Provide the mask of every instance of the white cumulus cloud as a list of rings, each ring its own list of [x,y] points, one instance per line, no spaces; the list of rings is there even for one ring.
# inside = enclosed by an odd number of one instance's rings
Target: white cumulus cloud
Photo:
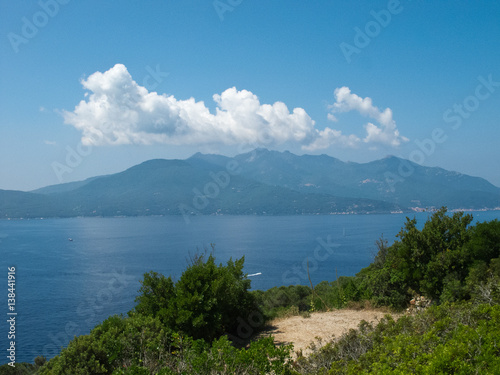
[[[362,115],[370,118],[381,124],[378,126],[369,121],[364,127],[366,131],[366,137],[362,140],[366,143],[378,143],[396,147],[402,143],[408,141],[408,138],[401,136],[393,118],[392,110],[389,107],[382,111],[372,103],[372,99],[368,97],[362,98],[352,92],[349,88],[344,86],[336,89],[334,93],[336,102],[329,107],[331,112],[327,117],[333,121],[338,121],[335,114],[345,112],[356,111]]]
[[[244,143],[269,145],[290,142],[297,144],[308,150],[327,148],[333,145],[340,145],[346,147],[356,147],[361,141],[358,137],[351,135],[343,135],[340,131],[328,128],[321,130],[315,129],[315,121],[301,108],[294,108],[291,112],[283,102],[276,102],[272,104],[262,104],[256,95],[246,90],[238,90],[234,87],[212,96],[216,106],[215,113],[212,113],[203,101],[197,101],[193,98],[181,100],[169,95],[149,91],[135,82],[124,65],[118,64],[104,73],[96,72],[81,81],[82,86],[88,91],[73,111],[63,111],[64,121],[82,132],[82,143],[95,145],[144,144],[159,143],[177,145],[196,145],[217,143],[232,145]],[[359,99],[369,102],[360,113],[366,114],[380,123],[382,128],[369,124],[365,126],[368,133],[365,142],[379,142],[398,146],[393,135],[397,131],[389,108],[381,114],[371,103],[371,99]],[[337,101],[332,107],[332,114],[357,108],[353,100],[342,96],[346,88],[336,89]],[[358,97],[348,91],[352,97]],[[396,139],[404,139],[398,135]]]

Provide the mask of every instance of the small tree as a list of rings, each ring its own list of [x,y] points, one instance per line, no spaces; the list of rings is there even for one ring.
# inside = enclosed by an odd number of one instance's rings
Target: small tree
[[[378,251],[375,257],[374,258],[373,264],[375,268],[382,268],[385,262],[387,256],[388,250],[388,240],[384,238],[383,233],[380,238],[375,242],[377,247]]]
[[[217,265],[213,253],[208,256],[204,254],[194,256],[189,266],[183,273],[175,286],[171,279],[153,272],[145,273],[139,295],[136,299],[138,303],[135,309],[137,313],[158,317],[167,327],[177,331],[181,331],[196,339],[203,339],[211,341],[225,333],[234,333],[238,324],[238,318],[246,318],[250,312],[258,310],[253,295],[249,292],[250,286],[250,281],[243,273],[244,257],[235,261],[230,259],[225,266],[221,264]]]
[[[443,207],[432,215],[421,230],[418,229],[416,219],[407,219],[406,223],[397,236],[398,240],[388,248],[382,239],[377,242],[379,252],[373,263],[358,274],[363,280],[363,284],[378,303],[400,307],[404,307],[412,292],[422,293],[434,299],[442,297],[447,300],[461,299],[464,295],[463,284],[470,266],[475,258],[474,253],[480,253],[479,249],[473,251],[469,249],[473,231],[469,226],[472,220],[472,216],[457,212],[450,216],[446,214],[447,210]],[[491,243],[498,236],[492,236]]]
[[[148,316],[158,317],[163,323],[173,323],[168,319],[172,314],[171,310],[173,306],[175,297],[175,291],[174,284],[171,277],[166,278],[166,277],[153,271],[144,274],[144,278],[141,282],[141,288],[139,289],[140,295],[134,300],[138,303],[135,308],[136,312]]]

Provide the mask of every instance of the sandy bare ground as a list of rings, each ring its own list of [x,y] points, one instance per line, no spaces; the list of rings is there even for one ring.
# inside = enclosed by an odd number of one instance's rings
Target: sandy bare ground
[[[272,321],[268,329],[260,334],[261,337],[271,335],[275,338],[275,342],[279,344],[287,344],[292,343],[294,346],[294,353],[301,350],[305,356],[310,352],[307,348],[311,342],[316,341],[316,337],[321,338],[324,345],[333,338],[337,338],[352,328],[355,329],[362,320],[376,323],[388,313],[380,310],[361,310],[344,309],[327,312],[320,312],[312,313],[308,319],[301,316],[295,316],[279,320]],[[395,320],[401,315],[395,314],[391,314]]]

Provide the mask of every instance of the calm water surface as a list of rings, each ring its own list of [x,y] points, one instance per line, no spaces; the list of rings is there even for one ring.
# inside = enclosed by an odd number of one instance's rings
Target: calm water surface
[[[405,215],[333,215],[329,216],[282,216],[272,217],[238,216],[192,217],[189,225],[180,217],[87,218],[0,221],[1,273],[5,279],[2,306],[5,318],[7,311],[7,266],[16,266],[16,308],[18,313],[16,325],[16,362],[31,361],[38,355],[53,357],[75,335],[88,333],[93,326],[113,314],[127,313],[134,305],[134,299],[140,286],[139,281],[144,273],[152,270],[177,279],[188,264],[190,256],[215,244],[217,262],[225,262],[231,257],[235,259],[245,256],[245,271],[249,274],[262,273],[252,278],[252,289],[266,289],[277,286],[299,283],[308,284],[306,269],[308,261],[312,281],[316,284],[323,280],[335,280],[336,275],[353,275],[371,262],[376,252],[375,241],[383,234],[391,244],[405,222]],[[473,213],[475,221],[485,221],[500,218],[500,211]],[[0,328],[2,349],[8,349],[7,326],[6,318]],[[421,227],[428,216],[426,212],[415,215]],[[6,356],[1,355],[0,364],[8,363]]]

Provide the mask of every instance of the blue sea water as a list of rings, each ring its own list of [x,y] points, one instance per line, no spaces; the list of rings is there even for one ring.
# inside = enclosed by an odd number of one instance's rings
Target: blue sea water
[[[0,221],[0,277],[5,280],[0,303],[5,318],[0,325],[0,343],[3,354],[9,348],[7,314],[7,268],[14,266],[16,270],[16,362],[32,362],[36,356],[41,355],[51,358],[76,335],[86,334],[97,324],[113,314],[125,314],[133,307],[143,274],[152,270],[178,279],[188,264],[190,257],[214,245],[217,261],[225,263],[231,257],[235,259],[245,256],[245,273],[261,275],[251,276],[253,289],[267,289],[272,287],[299,283],[308,285],[307,266],[314,284],[324,280],[335,280],[336,275],[353,275],[371,262],[377,251],[375,241],[382,235],[392,243],[404,224],[406,215],[390,215],[272,216],[196,216],[186,223],[182,217],[87,218]],[[500,211],[473,212],[474,221],[486,221],[500,218]],[[427,213],[413,214],[421,227],[428,217]],[[0,356],[0,365],[8,362],[7,355]]]

